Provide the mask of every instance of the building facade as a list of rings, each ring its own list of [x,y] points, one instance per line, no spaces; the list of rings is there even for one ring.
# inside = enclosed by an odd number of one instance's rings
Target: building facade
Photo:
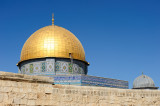
[[[53,77],[55,80],[55,84],[68,84],[84,86],[100,86],[107,87],[124,88],[128,88],[128,82],[126,81],[114,79],[105,78],[93,76],[87,76],[89,63],[85,60],[85,52],[83,47],[81,43],[75,35],[69,31],[64,28],[54,25],[54,19],[52,19],[52,25],[47,26],[42,28],[38,30],[29,37],[25,43],[23,47],[21,52],[21,56],[20,60],[17,65],[19,69],[19,73],[31,75],[35,75]]]

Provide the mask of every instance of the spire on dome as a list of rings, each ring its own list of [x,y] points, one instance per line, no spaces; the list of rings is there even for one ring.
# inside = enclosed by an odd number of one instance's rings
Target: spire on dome
[[[52,13],[52,25],[54,25],[54,13]]]

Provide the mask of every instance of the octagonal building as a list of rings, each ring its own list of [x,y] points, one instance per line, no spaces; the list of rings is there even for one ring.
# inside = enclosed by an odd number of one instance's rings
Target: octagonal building
[[[55,25],[51,25],[42,28],[37,31],[31,35],[25,43],[22,49],[21,54],[21,59],[18,65],[21,71],[21,73],[39,75],[43,75],[50,74],[54,75],[61,74],[87,74],[87,69],[88,63],[85,59],[85,53],[83,47],[78,39],[69,31],[61,27]]]
[[[95,86],[104,86],[109,87],[124,88],[128,88],[128,82],[126,81],[114,79],[106,78],[91,76],[87,75],[88,71],[88,67],[89,63],[86,61],[85,56],[85,52],[83,47],[81,43],[75,35],[66,29],[56,25],[54,25],[54,20],[52,17],[52,25],[47,26],[40,29],[33,33],[27,40],[24,44],[24,45],[21,52],[20,60],[17,65],[19,69],[19,73],[24,74],[32,75],[36,75],[52,77],[54,78],[55,84],[70,84],[74,85]]]

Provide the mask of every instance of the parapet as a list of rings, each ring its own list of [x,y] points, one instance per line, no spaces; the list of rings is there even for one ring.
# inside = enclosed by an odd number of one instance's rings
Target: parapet
[[[160,90],[138,89],[140,90],[134,89],[122,89],[116,88],[88,86],[83,86],[65,85],[61,85],[53,84],[53,79],[48,77],[38,76],[34,76],[4,72],[0,72],[0,106],[160,106]]]
[[[53,78],[49,77],[37,76],[32,75],[34,76],[24,74],[20,74],[8,72],[4,72],[0,71],[0,79],[3,80],[18,81],[19,82],[23,81],[24,82],[29,82],[34,83],[35,82],[40,83],[44,83],[53,84],[54,82]]]

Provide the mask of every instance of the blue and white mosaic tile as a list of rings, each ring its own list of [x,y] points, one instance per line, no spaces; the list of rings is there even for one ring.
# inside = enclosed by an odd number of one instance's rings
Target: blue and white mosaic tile
[[[41,63],[41,68],[42,72],[45,72],[46,70],[46,63],[44,62]]]
[[[85,75],[55,75],[57,76],[53,76],[55,83],[56,84],[67,84],[76,83],[80,83],[82,87],[83,86],[97,86],[106,87],[121,88],[128,89],[128,81],[119,80],[107,78],[98,77]]]

